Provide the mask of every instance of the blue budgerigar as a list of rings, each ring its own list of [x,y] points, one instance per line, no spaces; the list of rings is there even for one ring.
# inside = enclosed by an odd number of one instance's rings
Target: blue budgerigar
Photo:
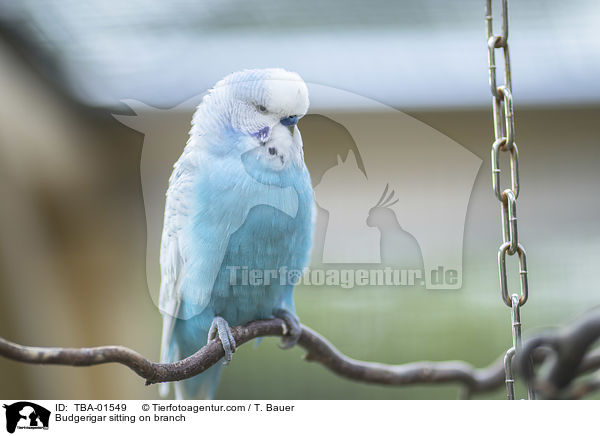
[[[227,364],[236,348],[230,328],[253,320],[279,317],[285,320],[288,330],[282,345],[291,347],[299,338],[301,329],[295,311],[292,294],[298,273],[308,264],[314,220],[314,200],[310,177],[304,162],[301,136],[296,124],[307,111],[309,104],[307,87],[298,74],[279,69],[240,71],[229,75],[215,85],[204,98],[194,114],[188,142],[172,173],[167,194],[161,250],[161,273],[160,308],[163,315],[163,327],[161,361],[172,362],[191,355],[217,335],[222,342]],[[175,398],[213,398],[222,368],[220,363],[197,376],[175,384]],[[162,384],[160,394],[168,394],[168,384]]]

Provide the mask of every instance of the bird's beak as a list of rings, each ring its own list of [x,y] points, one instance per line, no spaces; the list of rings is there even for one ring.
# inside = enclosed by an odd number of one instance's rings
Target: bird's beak
[[[298,122],[299,118],[296,114],[293,116],[285,117],[280,120],[281,124],[285,126],[289,129],[292,136],[294,135],[295,127]]]

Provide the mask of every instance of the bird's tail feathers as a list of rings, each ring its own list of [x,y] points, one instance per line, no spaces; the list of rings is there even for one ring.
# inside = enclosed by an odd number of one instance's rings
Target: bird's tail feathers
[[[207,331],[202,329],[198,329],[196,325],[190,322],[178,325],[178,329],[190,330],[194,332],[195,340],[190,343],[184,340],[180,345],[177,339],[182,340],[181,330],[178,330],[179,334],[174,334],[175,329],[173,324],[177,319],[165,316],[163,327],[163,333],[161,353],[161,363],[169,363],[177,361],[194,353],[199,349],[206,344]],[[191,378],[173,383],[174,385],[175,399],[179,400],[186,399],[203,399],[208,400],[214,398],[218,385],[223,365],[220,361],[200,374]],[[161,383],[159,386],[159,393],[162,398],[166,397],[169,393],[171,383]],[[192,336],[189,331],[184,337],[188,337]]]
[[[161,348],[160,363],[171,363],[180,359],[180,353],[176,341],[172,340],[174,327],[177,319],[174,317],[167,314],[163,314],[163,327],[161,343]],[[159,385],[159,395],[163,398],[168,396],[170,389],[170,383],[164,382]]]
[[[186,399],[209,400],[213,399],[216,393],[223,365],[220,361],[202,373],[189,379],[173,383],[175,386],[175,399],[180,400]]]

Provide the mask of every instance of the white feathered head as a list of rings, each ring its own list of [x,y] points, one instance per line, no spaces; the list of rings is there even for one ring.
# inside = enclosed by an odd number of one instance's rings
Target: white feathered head
[[[299,119],[307,113],[309,105],[308,90],[305,83],[298,74],[278,68],[267,69],[247,70],[230,74],[216,84],[204,98],[194,115],[190,139],[192,142],[195,136],[202,136],[206,139],[216,136],[222,138],[227,135],[239,136],[249,141],[241,141],[235,144],[242,147],[241,152],[247,151],[254,146],[263,146],[273,163],[273,169],[279,165],[284,164],[286,159],[295,157],[301,144],[300,136],[296,125]],[[226,152],[226,146],[220,141],[210,141],[218,151]]]

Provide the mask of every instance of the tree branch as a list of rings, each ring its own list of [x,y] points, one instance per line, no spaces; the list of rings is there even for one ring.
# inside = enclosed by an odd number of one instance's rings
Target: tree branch
[[[590,351],[600,337],[600,309],[594,309],[560,330],[539,335],[524,341],[521,351],[516,357],[516,366],[520,373],[526,380],[533,381],[536,389],[543,398],[555,399],[580,398],[600,388],[600,374],[589,380],[573,385],[575,380],[581,373],[590,371],[597,368],[598,350]],[[537,375],[531,366],[527,364],[530,355],[541,348],[545,348],[552,354],[553,358],[549,360],[546,371],[540,371]]]
[[[328,341],[310,328],[303,326],[298,345],[307,351],[306,360],[318,362],[336,374],[351,380],[376,384],[398,386],[417,384],[457,383],[463,385],[469,393],[492,391],[504,384],[504,372],[502,358],[486,368],[478,369],[463,361],[429,362],[416,362],[399,365],[388,365],[380,363],[354,360],[344,355]],[[52,348],[23,346],[0,338],[0,356],[26,363],[39,364],[51,364],[75,366],[88,366],[106,363],[119,363],[125,365],[146,380],[147,385],[156,383],[183,380],[199,374],[218,362],[225,356],[219,339],[213,340],[194,354],[177,362],[166,364],[152,362],[133,350],[120,346],[109,346],[90,348]],[[284,335],[284,322],[279,319],[253,321],[243,326],[232,327],[232,332],[238,346],[258,337]],[[584,360],[581,367],[583,371],[600,367],[600,350],[593,350]],[[539,348],[533,355],[534,361],[541,362],[549,353]]]

